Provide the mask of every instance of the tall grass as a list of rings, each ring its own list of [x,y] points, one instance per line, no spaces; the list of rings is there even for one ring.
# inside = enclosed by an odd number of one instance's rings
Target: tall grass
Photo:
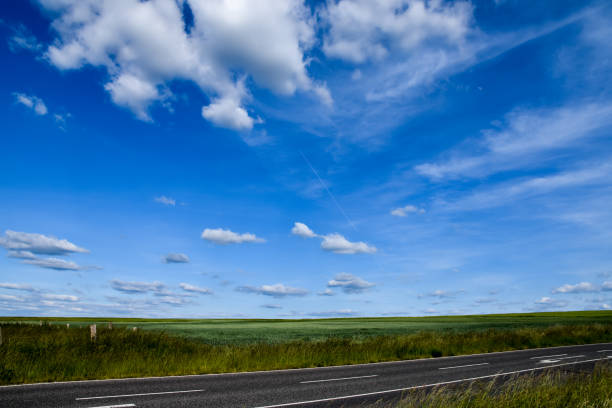
[[[124,328],[99,328],[96,342],[90,341],[88,327],[69,328],[51,325],[5,324],[2,328],[4,343],[0,348],[0,383],[5,384],[67,380],[212,373],[262,370],[364,363],[542,347],[612,341],[612,324],[562,325],[545,328],[530,328],[502,330],[430,332],[426,331],[408,335],[371,337],[363,339],[329,337],[323,341],[295,341],[283,343],[260,343],[237,345],[214,345],[152,331],[134,331]]]
[[[474,383],[458,387],[441,387],[431,390],[420,390],[406,393],[400,402],[371,404],[368,408],[445,408],[449,407],[462,408],[562,408],[571,407],[608,408],[612,407],[612,366],[608,363],[597,367],[592,373],[570,374],[557,371],[543,373],[536,375],[525,375],[500,383],[500,379],[495,379],[485,383]]]

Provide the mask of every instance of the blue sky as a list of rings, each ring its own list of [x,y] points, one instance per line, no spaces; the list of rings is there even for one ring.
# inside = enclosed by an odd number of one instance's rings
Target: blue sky
[[[403,0],[265,1],[263,5],[248,1],[149,0],[41,0],[13,2],[0,8],[0,99],[1,103],[0,196],[0,314],[171,317],[292,317],[379,316],[610,309],[612,304],[612,108],[612,9],[606,2],[442,1]]]

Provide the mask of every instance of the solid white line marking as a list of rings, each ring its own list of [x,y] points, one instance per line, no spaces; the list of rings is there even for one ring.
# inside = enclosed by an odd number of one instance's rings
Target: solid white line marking
[[[455,366],[438,368],[439,370],[443,370],[460,368],[478,366],[486,365],[490,364],[486,362],[484,363],[472,364]]]
[[[150,393],[128,394],[120,395],[104,396],[84,397],[76,398],[76,400],[86,400],[103,399],[116,398],[129,397],[140,396],[157,395],[174,394],[187,393],[202,392],[205,390],[188,390],[178,391],[158,392]]]
[[[111,405],[105,406],[89,407],[92,408],[121,408],[136,407],[136,405],[134,404],[122,404],[120,405]]]
[[[560,354],[554,355],[542,356],[532,357],[529,359],[543,359],[548,358],[559,357],[566,356],[567,354],[566,352],[565,354]]]
[[[597,351],[598,353],[611,352],[612,352],[612,350],[601,350]]]
[[[369,378],[376,377],[379,375],[368,375],[364,376],[348,377],[342,378],[326,379],[316,380],[304,381],[300,382],[301,384],[314,383],[325,382],[334,381],[349,380],[356,379]]]
[[[275,408],[293,406],[340,400],[354,398],[384,394],[426,388],[442,385],[472,381],[483,379],[522,373],[543,370],[551,368],[590,362],[600,361],[603,359],[591,359],[593,360],[588,360],[565,363],[552,366],[539,367],[535,368],[514,371],[470,378],[455,380],[444,382],[408,387],[374,392],[359,394],[336,397],[314,400],[288,403],[255,407],[252,408]]]

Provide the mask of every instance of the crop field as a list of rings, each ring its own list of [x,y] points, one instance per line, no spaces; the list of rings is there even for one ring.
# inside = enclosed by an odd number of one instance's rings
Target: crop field
[[[490,315],[415,317],[315,319],[287,320],[231,319],[132,319],[110,318],[42,318],[38,317],[24,318],[18,317],[14,318],[0,317],[0,323],[17,322],[35,324],[42,322],[60,325],[70,324],[72,328],[96,323],[103,325],[111,321],[114,327],[135,327],[146,330],[162,331],[169,335],[182,337],[210,344],[231,344],[282,343],[294,341],[323,341],[329,338],[340,338],[363,339],[376,336],[406,335],[424,331],[449,331],[459,332],[495,329],[504,330],[524,328],[543,328],[557,325],[612,324],[612,311],[583,311],[575,312],[537,313]]]
[[[0,383],[5,384],[68,380],[213,373],[325,366],[436,357],[565,345],[612,342],[612,312],[576,312],[571,313],[410,318],[302,320],[298,321],[198,320],[76,319],[4,318],[1,324],[3,342],[0,346]],[[88,323],[97,323],[97,338],[92,342]],[[109,320],[113,322],[112,328],[107,327]]]

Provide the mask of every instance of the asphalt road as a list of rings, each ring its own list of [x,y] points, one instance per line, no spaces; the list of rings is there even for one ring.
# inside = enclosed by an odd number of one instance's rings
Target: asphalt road
[[[87,381],[9,386],[0,387],[0,406],[4,408],[23,407],[101,408],[156,407],[240,407],[254,408],[291,407],[348,407],[382,399],[397,398],[408,389],[444,384],[454,384],[476,379],[487,379],[556,368],[581,368],[588,369],[601,360],[612,361],[612,343],[574,346],[451,357],[358,365],[246,373]]]

